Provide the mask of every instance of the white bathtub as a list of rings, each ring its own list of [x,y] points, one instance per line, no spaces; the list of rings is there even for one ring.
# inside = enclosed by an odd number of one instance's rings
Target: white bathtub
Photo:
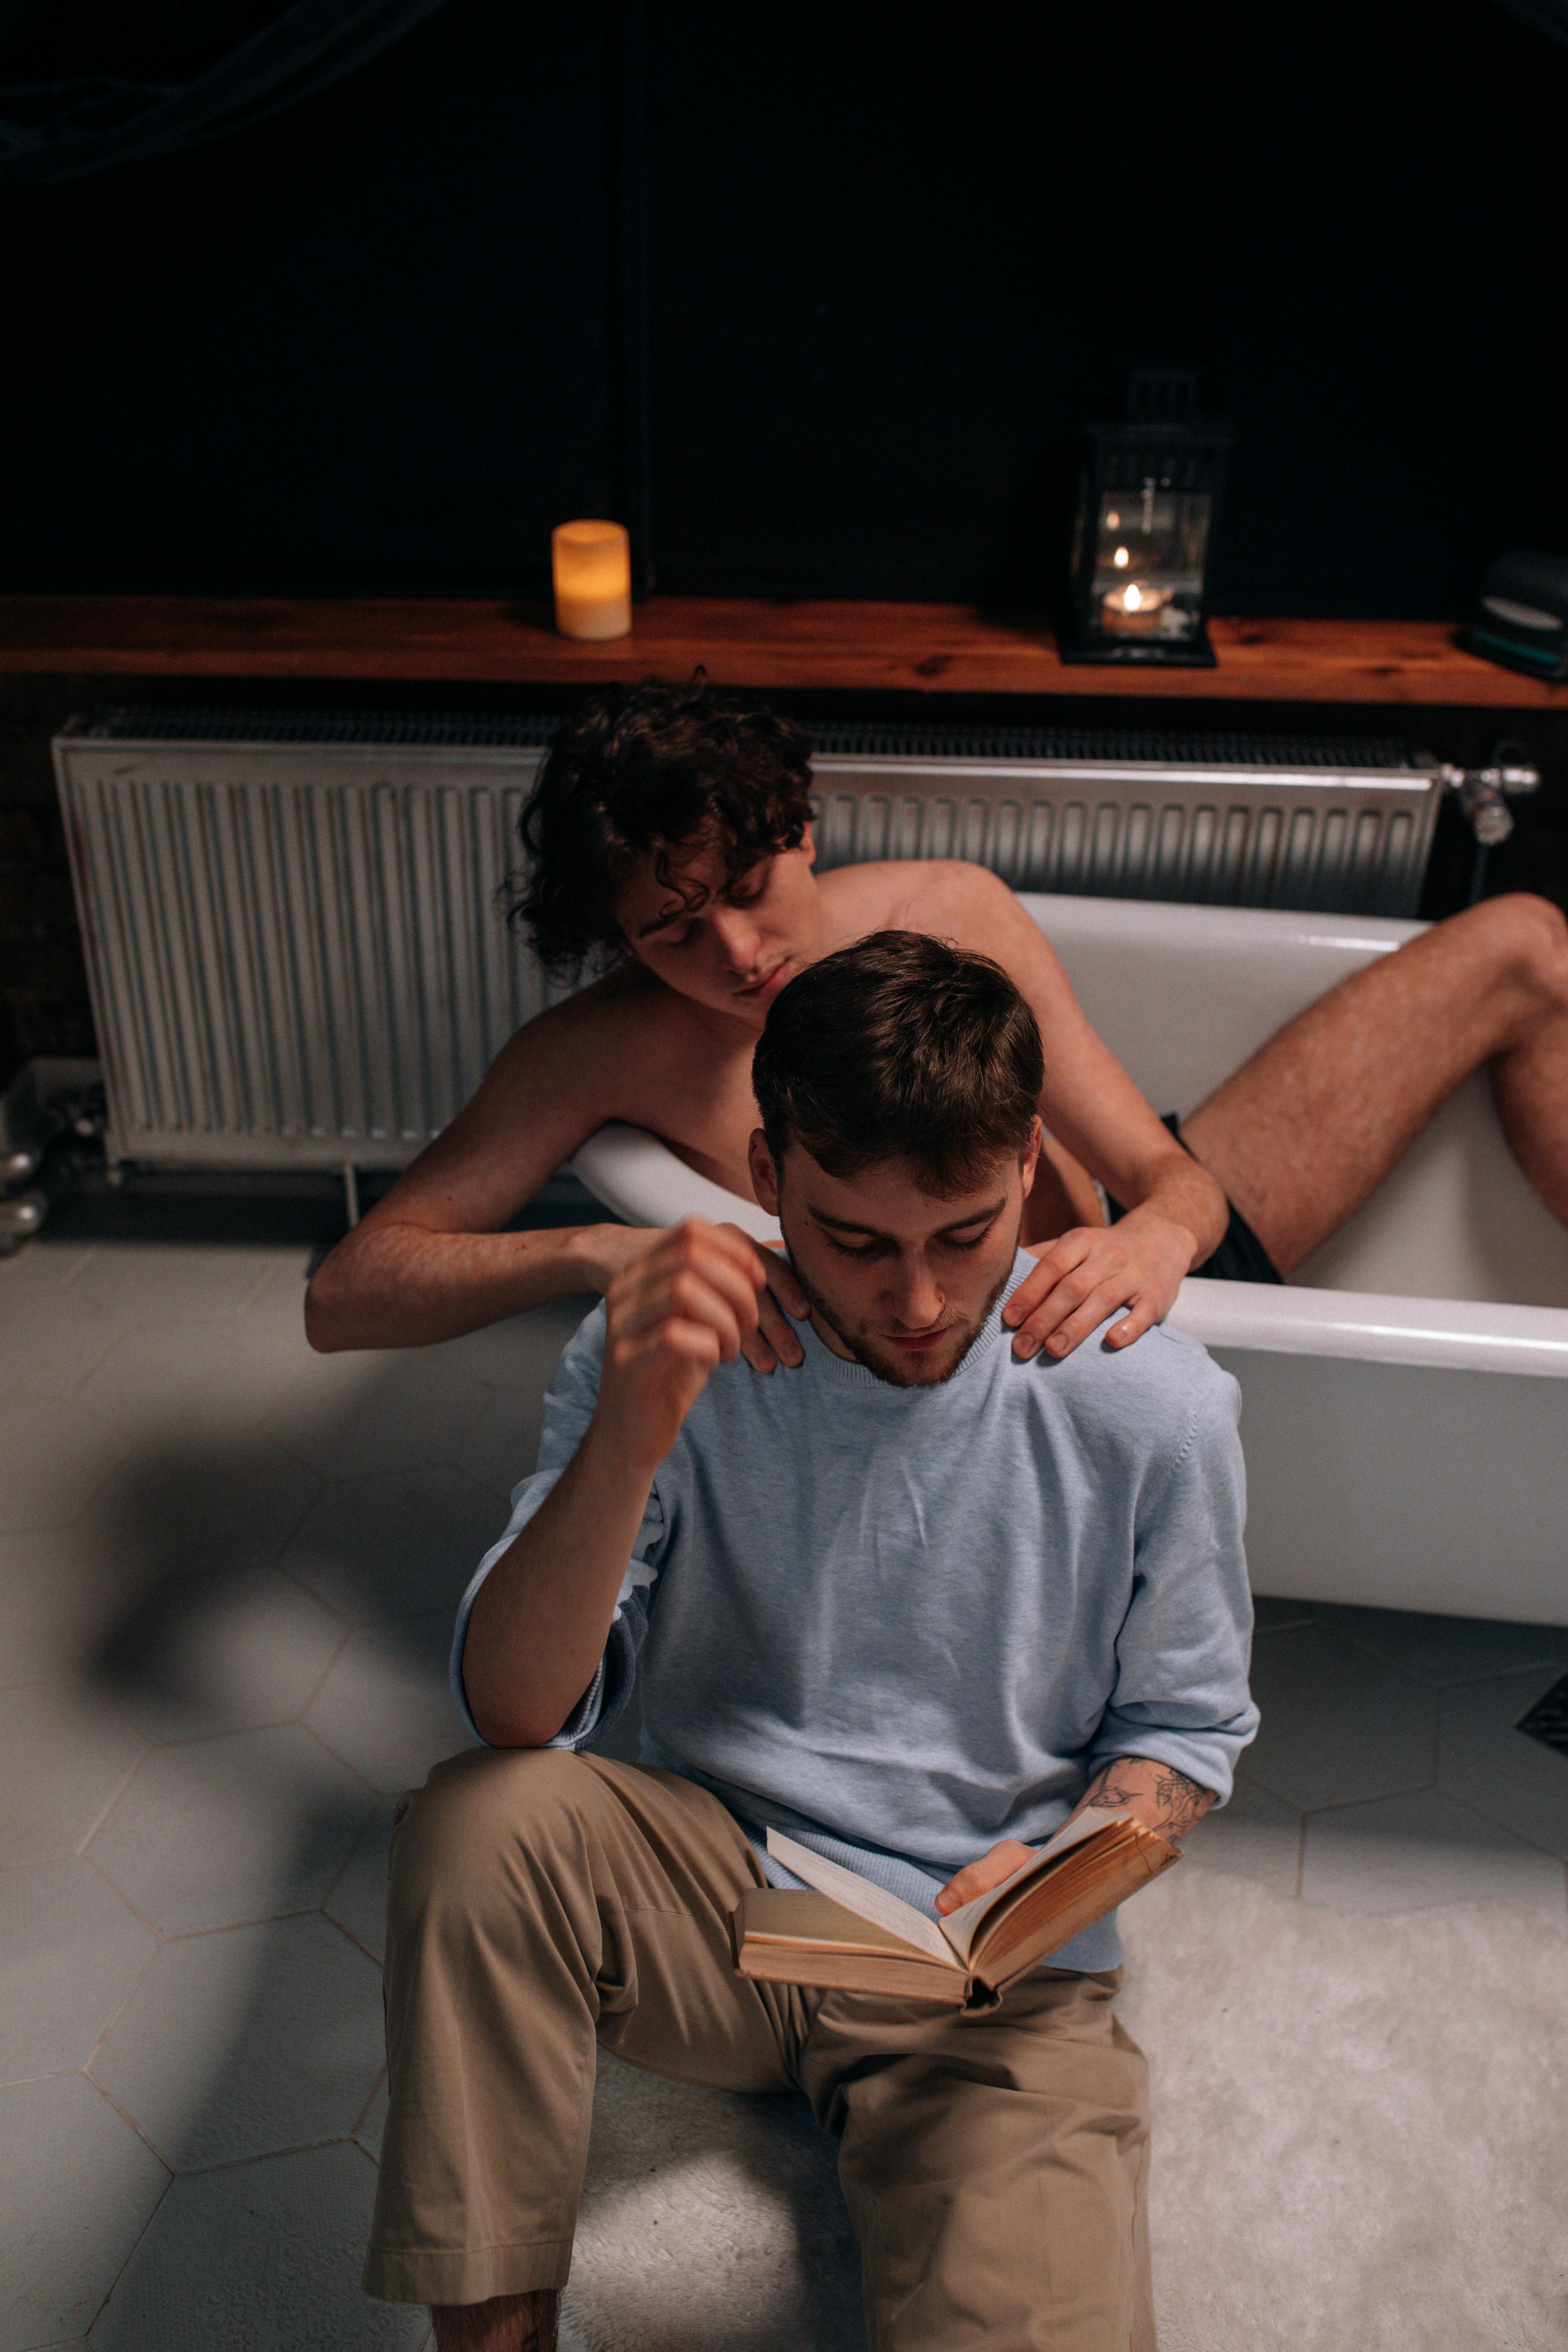
[[[1248,1555],[1260,1593],[1568,1624],[1568,1234],[1531,1192],[1502,1140],[1484,1077],[1468,1081],[1367,1205],[1284,1286],[1186,1281],[1170,1320],[1205,1343],[1240,1381],[1249,1487]],[[1025,897],[1023,902],[1058,949],[1089,1015],[1159,1111],[1188,1112],[1279,1025],[1334,982],[1419,931],[1412,922],[1075,898]],[[603,1129],[576,1157],[577,1174],[605,1205],[637,1223],[668,1223],[684,1213],[727,1215],[765,1238],[778,1230],[762,1213],[697,1177],[655,1139],[624,1128]]]

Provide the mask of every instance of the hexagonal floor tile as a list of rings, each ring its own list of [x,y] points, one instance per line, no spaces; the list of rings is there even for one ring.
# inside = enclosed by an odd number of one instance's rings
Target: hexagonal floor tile
[[[0,1358],[0,1405],[9,1406],[31,1401],[68,1398],[76,1393],[119,1339],[124,1327],[91,1300],[67,1287],[28,1294],[24,1337]],[[25,1321],[17,1295],[0,1291],[0,1312],[8,1305],[19,1326]]]
[[[1314,1623],[1259,1636],[1254,1646],[1250,1685],[1262,1718],[1258,1738],[1246,1754],[1247,1780],[1303,1810],[1353,1801],[1429,1784],[1435,1770],[1436,1698],[1431,1690],[1378,1662],[1327,1628]]]
[[[1298,1890],[1302,1816],[1298,1810],[1243,1779],[1238,1779],[1228,1805],[1210,1814],[1183,1840],[1184,1856],[1198,1866],[1252,1880],[1289,1897]]]
[[[74,1677],[100,1612],[105,1568],[101,1555],[79,1528],[32,1530],[0,1537],[0,1688]]]
[[[311,1908],[321,1902],[343,1866],[374,1804],[371,1791],[301,1726],[293,1724],[166,1747],[152,1753],[90,1843],[89,1858],[134,1908],[163,1935],[228,1927]]]
[[[32,1401],[0,1411],[0,1461],[5,1465],[0,1487],[0,1532],[65,1528],[76,1521],[127,1448],[123,1434],[85,1413],[72,1402]]]
[[[331,2348],[331,2352],[417,2352],[428,2325],[423,2308],[374,2302],[358,2286],[374,2192],[375,2168],[362,2149],[348,2143],[258,2161],[174,2182],[90,2336],[95,2352],[276,2352],[279,2347]]]
[[[0,1694],[0,1785],[7,1793],[0,1817],[0,1865],[50,1860],[78,1852],[144,1752],[143,1742],[103,1704],[62,1684],[27,1685]]]
[[[1568,1666],[1568,1630],[1390,1610],[1325,1605],[1319,1613],[1323,1623],[1394,1667],[1436,1685],[1470,1682],[1554,1663]]]
[[[453,1623],[451,1612],[444,1612],[358,1631],[344,1648],[307,1711],[305,1720],[331,1750],[384,1794],[395,1795],[421,1783],[432,1764],[473,1744],[457,1711],[447,1677]]]
[[[321,1488],[319,1475],[276,1444],[255,1433],[224,1434],[171,1428],[161,1441],[143,1438],[100,1486],[80,1523],[106,1562],[105,1589],[125,1609],[143,1610],[164,1586],[180,1584],[194,1568],[215,1564],[226,1570],[277,1559]]]
[[[92,1259],[94,1245],[61,1241],[47,1232],[15,1253],[0,1259],[0,1307],[9,1300],[35,1289],[57,1289],[75,1280]]]
[[[143,2142],[83,2075],[67,2074],[0,2090],[0,2144],[27,2158],[0,2165],[0,2352],[26,2352],[80,2336],[88,2329],[168,2185],[169,2174]]]
[[[570,1339],[599,1301],[595,1293],[586,1293],[552,1302],[441,1344],[441,1354],[454,1368],[494,1389],[543,1392]]]
[[[89,2071],[174,2170],[184,2172],[349,2136],[364,2112],[384,2059],[380,1969],[320,1912],[300,1917],[165,1942],[104,2039]]]
[[[356,1625],[456,1607],[481,1557],[505,1530],[506,1512],[496,1497],[458,1469],[442,1465],[330,1484],[311,1507],[280,1560],[280,1566]]]
[[[194,1425],[221,1424],[243,1427],[258,1416],[299,1370],[305,1343],[292,1344],[263,1327],[242,1324],[230,1316],[195,1322],[123,1330],[80,1383],[79,1397],[94,1412],[141,1438],[170,1430],[185,1436]]]
[[[1301,1887],[1302,1898],[1351,1912],[1384,1913],[1457,1904],[1528,1904],[1544,1909],[1568,1927],[1568,1888],[1562,1864],[1434,1789],[1312,1813],[1307,1818]]]
[[[1438,1786],[1552,1854],[1568,1857],[1568,1759],[1515,1727],[1521,1717],[1560,1676],[1555,1667],[1509,1675],[1446,1692],[1442,1696],[1438,1744]]]
[[[504,1527],[506,1507],[518,1484],[531,1475],[537,1465],[543,1415],[542,1398],[529,1392],[506,1391],[493,1395],[458,1457],[461,1468],[482,1484],[500,1507],[501,1516],[497,1533]]]
[[[327,1915],[379,1962],[384,1957],[390,1837],[397,1798],[388,1798],[380,1805],[365,1827],[353,1852],[322,1907]]]
[[[111,1693],[117,1708],[151,1743],[168,1742],[278,1724],[300,1715],[348,1634],[344,1622],[276,1567],[254,1566],[229,1572],[220,1570],[194,1570],[178,1587],[167,1588],[100,1646],[96,1665],[100,1685]]]
[[[286,1447],[326,1477],[370,1476],[455,1460],[489,1400],[489,1391],[447,1364],[434,1351],[415,1349],[374,1355],[356,1353],[315,1358],[292,1378],[264,1417],[263,1426]]]
[[[279,1339],[297,1344],[300,1363],[310,1361],[313,1355],[304,1333],[304,1299],[310,1253],[301,1247],[281,1253],[275,1266],[238,1311],[242,1324],[264,1328]]]
[[[379,2161],[388,2103],[388,2083],[384,2068],[374,2093],[352,2136],[374,2160]]]
[[[284,1252],[275,1248],[192,1243],[112,1242],[100,1244],[75,1279],[74,1287],[123,1322],[147,1327],[234,1316],[269,1277]]]
[[[56,1863],[14,1868],[5,1874],[0,1907],[0,1979],[5,1993],[0,2007],[0,2082],[12,2082],[82,2066],[155,1952],[157,1939],[86,1860],[73,1856]]]

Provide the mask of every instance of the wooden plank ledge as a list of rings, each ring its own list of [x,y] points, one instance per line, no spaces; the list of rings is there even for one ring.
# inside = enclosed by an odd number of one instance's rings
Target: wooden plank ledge
[[[701,661],[716,683],[744,688],[1135,698],[1568,709],[1568,688],[1519,676],[1463,651],[1451,623],[1219,618],[1209,625],[1219,664],[1215,670],[1126,670],[1064,665],[1048,625],[1037,615],[997,615],[958,604],[656,597],[637,607],[630,636],[591,646],[557,635],[546,607],[473,600],[29,595],[0,597],[0,671],[45,675],[564,685],[655,675],[681,677]]]

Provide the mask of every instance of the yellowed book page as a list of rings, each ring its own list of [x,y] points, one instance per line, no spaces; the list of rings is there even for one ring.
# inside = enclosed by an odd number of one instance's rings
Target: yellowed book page
[[[807,1849],[770,1826],[767,1832],[768,1853],[804,1882],[946,1966],[956,1965],[942,1929],[909,1905],[856,1874]]]
[[[825,1990],[839,1989],[902,2000],[919,2000],[962,2008],[968,1997],[971,1979],[964,1971],[911,1954],[906,1957],[836,1954],[812,1950],[802,1951],[747,1937],[737,1960],[739,1973],[753,1981],[795,1984]]]
[[[856,1954],[897,1955],[912,1965],[925,1966],[926,1957],[904,1937],[848,1909],[832,1897],[817,1892],[769,1888],[750,1888],[742,1896],[736,1914],[740,1931],[747,1942]]]
[[[1114,1822],[1133,1820],[1131,1813],[1122,1809],[1113,1811],[1090,1808],[1058,1832],[1043,1847],[1034,1850],[1029,1861],[995,1887],[945,1916],[941,1931],[967,1968],[972,1951],[989,1917],[1022,1883]]]

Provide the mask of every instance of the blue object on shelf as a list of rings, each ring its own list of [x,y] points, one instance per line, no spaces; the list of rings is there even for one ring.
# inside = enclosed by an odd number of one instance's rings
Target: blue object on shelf
[[[1498,558],[1484,574],[1478,605],[1467,631],[1467,643],[1473,652],[1514,670],[1552,680],[1568,677],[1568,556],[1519,550]]]

